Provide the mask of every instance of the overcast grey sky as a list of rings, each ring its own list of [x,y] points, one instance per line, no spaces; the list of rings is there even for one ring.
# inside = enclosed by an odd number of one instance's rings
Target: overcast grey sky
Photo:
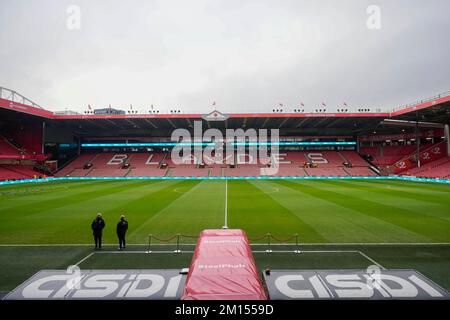
[[[385,109],[450,90],[450,1],[446,0],[340,0],[319,1],[315,0],[134,0],[128,1],[116,0],[41,0],[37,1],[0,0],[0,85],[15,90],[50,110],[74,109],[82,112],[89,103],[94,107],[112,106],[126,108],[131,104],[144,112],[151,103],[165,111],[177,106],[185,112],[207,112],[212,110],[212,101],[223,112],[268,111],[282,102],[286,111],[298,107],[302,101],[308,109],[326,102],[328,107],[342,106],[344,101],[351,107],[368,106]],[[381,30],[369,30],[366,24],[369,14],[365,11],[369,5],[378,5],[381,10]],[[81,11],[80,29],[70,30],[66,24],[71,15],[66,12],[70,5],[77,5]]]

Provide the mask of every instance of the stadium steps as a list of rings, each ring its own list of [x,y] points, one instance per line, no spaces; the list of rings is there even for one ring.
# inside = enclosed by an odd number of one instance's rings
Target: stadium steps
[[[16,143],[13,143],[10,139],[6,138],[3,140],[8,144],[14,149],[15,149],[20,153],[22,151],[24,151],[26,154],[26,150],[19,144],[13,140]]]
[[[82,176],[87,176],[95,169],[92,167],[88,169],[81,169],[86,171],[86,173]]]
[[[85,165],[88,163],[91,163],[95,161],[102,153],[98,153],[96,154],[95,155],[95,156],[86,162]]]
[[[124,177],[128,176],[131,172],[132,168],[130,166],[127,170],[126,175],[125,173]]]
[[[2,136],[0,136],[0,154],[9,155],[20,155],[21,153],[20,149],[13,145],[6,137]]]
[[[381,175],[381,171],[377,166],[371,165],[370,164],[369,169],[371,170],[375,173],[377,174],[375,175]]]
[[[350,162],[341,152],[337,152],[339,156],[340,156],[344,163],[345,162]]]
[[[351,162],[345,155],[340,152],[337,153],[341,156],[341,157],[343,160],[343,162],[351,163]]]
[[[65,168],[71,165],[75,160],[79,158],[80,155],[76,155],[68,161],[62,166],[58,168],[57,172],[59,172],[63,170]],[[65,174],[69,174],[73,172],[74,170],[78,168],[79,167],[75,167],[70,171]],[[92,157],[88,159],[86,163],[82,164],[84,165],[91,160],[94,156],[93,154]]]
[[[369,167],[374,167],[378,169],[379,168],[370,161],[363,157],[362,156],[362,155],[358,153],[359,156],[367,163]]]
[[[348,169],[344,167],[342,168],[345,173],[349,176],[351,176],[351,174],[345,169]]]
[[[75,168],[71,168],[73,169],[69,171],[66,175],[69,176],[77,169]]]
[[[127,158],[126,158],[124,163],[130,163],[130,162],[133,157],[133,153],[132,153],[130,154],[129,154]]]
[[[310,176],[307,171],[303,168],[300,168],[304,173],[305,176]]]
[[[162,164],[168,162],[166,161],[168,157],[168,153],[166,153],[167,154],[164,154],[163,158],[160,162],[159,160],[158,168],[159,166],[159,169]]]
[[[367,164],[368,167],[371,166],[375,165],[369,161],[362,156],[362,155],[355,151],[355,154],[363,160],[365,164]],[[344,154],[342,154],[339,152],[345,160],[353,165],[353,162],[346,158]]]
[[[26,177],[33,178],[34,178],[33,176],[25,172],[13,169],[11,167],[5,166],[2,165],[1,167],[6,170],[19,174]],[[37,173],[36,174],[37,176]]]
[[[75,156],[64,164],[64,165],[60,167],[54,172],[52,173],[54,174],[61,171],[62,170],[70,165],[74,160],[78,158],[78,155]],[[67,175],[74,171],[75,169],[76,168],[72,168],[72,170],[67,172]]]

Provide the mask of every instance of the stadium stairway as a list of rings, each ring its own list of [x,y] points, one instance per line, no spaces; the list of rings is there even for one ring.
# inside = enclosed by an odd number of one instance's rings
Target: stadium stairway
[[[73,175],[73,172],[77,169],[81,169],[85,166],[84,165],[88,163],[92,160],[98,155],[96,154],[89,153],[87,154],[82,154],[78,156],[77,156],[72,159],[62,167],[61,167],[55,175],[55,176],[59,177],[68,176],[79,176],[77,175]]]
[[[209,172],[209,176],[214,177],[218,177],[223,176],[223,168],[218,166],[214,166],[212,167],[211,167]]]
[[[37,177],[44,176],[44,174],[34,170],[34,167],[31,165],[9,164],[0,164],[0,180],[13,180],[28,179]]]
[[[357,153],[358,152],[352,151],[340,151],[339,153],[342,157],[344,161],[352,164],[352,167],[368,167],[370,164]]]
[[[0,155],[5,155],[20,156],[21,154],[20,150],[16,147],[11,144],[5,137],[0,135]]]
[[[422,166],[411,169],[405,172],[405,175],[409,175],[414,176],[426,178],[450,178],[450,157],[445,157],[432,162],[426,164]]]

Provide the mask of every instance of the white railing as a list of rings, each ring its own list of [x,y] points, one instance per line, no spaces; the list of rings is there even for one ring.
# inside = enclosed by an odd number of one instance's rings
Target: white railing
[[[397,107],[393,108],[392,112],[393,111],[395,111],[404,109],[415,106],[421,104],[425,102],[432,101],[443,97],[450,96],[450,91],[447,91],[424,99],[413,101],[415,102],[410,103]]]
[[[14,102],[20,103],[26,105],[41,109],[44,109],[31,100],[27,98],[13,90],[7,88],[1,87],[0,88],[0,98]]]
[[[299,108],[278,108],[280,111],[272,112],[273,114],[294,113],[308,113],[327,114],[331,113],[335,114],[348,113],[366,113],[364,112],[374,113],[393,112],[415,106],[426,102],[435,100],[443,97],[450,96],[450,90],[436,95],[396,107],[390,110],[384,110],[380,108],[366,107],[352,107],[348,106],[334,107],[324,107],[326,106],[318,107],[302,107],[300,112]],[[39,105],[13,90],[4,87],[0,87],[0,98],[42,109]],[[146,112],[138,112],[142,114],[146,114]]]

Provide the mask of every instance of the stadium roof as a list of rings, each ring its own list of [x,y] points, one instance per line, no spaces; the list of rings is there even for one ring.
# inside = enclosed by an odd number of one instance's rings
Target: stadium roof
[[[262,129],[277,128],[286,134],[301,132],[305,135],[317,133],[320,128],[320,134],[362,134],[377,128],[382,130],[388,126],[381,121],[388,119],[428,122],[445,124],[450,122],[450,91],[442,94],[396,108],[389,112],[351,112],[325,113],[321,112],[305,113],[298,112],[292,113],[275,112],[271,113],[241,113],[223,114],[218,111],[214,111],[208,114],[187,114],[183,113],[167,114],[150,113],[146,114],[139,113],[127,114],[56,114],[39,107],[35,104],[26,104],[29,100],[15,93],[22,98],[21,102],[0,98],[0,113],[5,115],[13,113],[28,114],[32,116],[48,119],[50,123],[72,127],[86,133],[96,130],[111,131],[111,130],[132,131],[137,134],[152,131],[157,131],[164,134],[177,128],[193,129],[194,121],[202,121],[203,129],[214,128],[223,129],[249,128]]]

